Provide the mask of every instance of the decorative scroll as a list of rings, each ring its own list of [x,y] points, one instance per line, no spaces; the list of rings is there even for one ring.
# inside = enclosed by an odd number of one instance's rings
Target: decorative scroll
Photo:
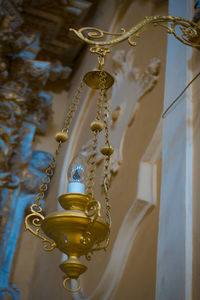
[[[90,218],[90,221],[88,225],[86,230],[83,233],[80,240],[83,245],[87,245],[93,244],[92,236],[93,226],[93,225],[98,217],[100,216],[100,212],[101,206],[99,202],[100,201],[92,200],[91,200],[85,210],[85,212],[86,216]],[[89,261],[91,260],[91,256],[93,253],[93,252],[101,250],[106,250],[109,244],[109,234],[104,245],[104,246],[97,245],[96,247],[91,250],[90,251],[90,252],[85,255],[86,259]]]
[[[91,252],[92,253],[96,251],[105,250],[105,252],[109,244],[110,238],[109,240],[109,236],[106,240],[105,245],[103,246],[99,246],[99,245],[95,248],[92,249]]]
[[[44,250],[47,251],[51,251],[55,249],[56,247],[56,246],[55,242],[50,241],[50,240],[40,233],[41,221],[44,220],[44,217],[40,212],[43,210],[36,205],[34,203],[31,207],[31,211],[32,213],[26,216],[25,221],[25,229],[30,231],[31,233],[40,238],[45,245],[43,247]]]
[[[150,16],[152,17],[147,17],[128,31],[122,28],[120,33],[110,33],[97,28],[87,27],[82,28],[77,30],[71,28],[70,30],[74,32],[79,38],[90,45],[97,47],[106,47],[113,46],[123,41],[127,40],[131,46],[136,46],[136,41],[133,39],[140,37],[141,33],[146,30],[150,26],[159,26],[166,29],[167,33],[172,34],[181,42],[186,45],[194,47],[200,47],[200,45],[192,42],[193,39],[200,36],[200,26],[193,22],[184,18],[179,17],[167,16]],[[114,38],[102,41],[101,39],[108,36],[114,36]]]
[[[95,220],[99,215],[100,217],[100,213],[101,207],[100,202],[95,200],[91,200],[88,204],[85,210],[86,217],[87,216],[91,218],[92,216]]]
[[[85,232],[84,231],[80,240],[83,245],[88,245],[92,243],[93,243],[91,231],[94,223],[98,217],[99,215],[100,217],[100,211],[101,207],[100,202],[95,200],[91,200],[88,204],[85,210],[85,214],[89,219],[90,217],[90,221]],[[92,260],[91,259],[87,254],[86,257],[88,260]]]

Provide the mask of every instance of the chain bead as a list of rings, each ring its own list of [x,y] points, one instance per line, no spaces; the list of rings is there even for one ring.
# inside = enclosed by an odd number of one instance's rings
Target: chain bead
[[[103,122],[99,120],[96,120],[92,122],[90,126],[90,127],[92,131],[99,131],[99,132],[103,130],[104,126],[104,123]]]
[[[112,146],[108,146],[104,145],[106,146],[102,146],[100,150],[103,155],[105,155],[109,156],[113,154],[114,150]]]
[[[56,141],[58,142],[62,142],[62,143],[67,141],[69,138],[68,134],[63,132],[58,132],[55,137]]]

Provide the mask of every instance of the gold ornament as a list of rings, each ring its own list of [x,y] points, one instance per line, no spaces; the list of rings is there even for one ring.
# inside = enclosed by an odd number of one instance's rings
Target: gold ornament
[[[56,141],[58,142],[62,142],[62,143],[67,141],[69,138],[68,134],[63,132],[58,132],[55,137]]]

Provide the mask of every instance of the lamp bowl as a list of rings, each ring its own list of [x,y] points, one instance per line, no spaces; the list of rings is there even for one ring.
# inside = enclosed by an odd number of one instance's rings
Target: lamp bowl
[[[94,219],[85,212],[87,212],[88,204],[91,203],[87,195],[73,193],[75,194],[67,194],[60,196],[59,200],[63,208],[68,209],[66,210],[52,213],[45,217],[41,224],[42,229],[48,237],[55,241],[57,248],[64,253],[68,255],[68,260],[59,267],[66,273],[69,278],[78,278],[80,274],[86,271],[88,268],[79,261],[80,256],[87,255],[93,250],[95,246],[106,240],[109,234],[109,225],[102,220],[99,215]]]
[[[70,210],[68,211],[61,211],[50,214],[43,220],[41,226],[46,235],[50,238],[54,240],[58,248],[64,253],[70,256],[76,256],[78,257],[86,254],[91,251],[95,244],[99,244],[105,240],[109,233],[109,227],[102,219],[98,217],[90,228],[91,219],[84,214],[86,213],[76,210]],[[85,236],[86,234],[86,239],[84,243],[83,241]]]

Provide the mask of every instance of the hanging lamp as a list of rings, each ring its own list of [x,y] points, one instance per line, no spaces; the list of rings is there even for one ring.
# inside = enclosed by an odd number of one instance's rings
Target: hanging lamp
[[[70,292],[76,292],[80,290],[79,276],[87,270],[87,266],[81,262],[80,257],[84,255],[89,261],[92,255],[95,251],[104,250],[108,247],[111,224],[109,190],[110,186],[109,179],[109,167],[110,157],[114,150],[110,144],[109,139],[109,100],[107,96],[108,89],[112,87],[114,80],[113,76],[103,69],[106,55],[111,52],[111,47],[123,41],[127,40],[131,46],[136,46],[135,37],[138,38],[142,32],[150,26],[160,26],[166,30],[168,34],[173,34],[175,38],[186,45],[194,47],[199,47],[200,27],[195,23],[183,18],[170,16],[154,16],[147,17],[128,31],[122,28],[120,33],[109,33],[97,28],[87,27],[77,30],[71,29],[79,38],[90,45],[90,52],[98,55],[98,65],[97,70],[86,73],[77,90],[68,111],[64,126],[61,131],[57,133],[55,138],[58,143],[58,145],[53,158],[46,170],[46,174],[42,181],[39,192],[30,208],[30,213],[25,218],[25,229],[40,238],[44,244],[44,251],[51,251],[56,248],[67,255],[68,259],[59,266],[66,275],[62,285]],[[90,126],[93,136],[92,146],[93,152],[89,158],[88,162],[84,162],[84,157],[78,156],[74,158],[69,167],[68,174],[68,192],[60,196],[58,200],[63,210],[52,213],[44,217],[42,213],[41,201],[43,200],[55,168],[57,156],[61,147],[62,143],[66,142],[69,138],[68,134],[72,119],[77,109],[81,96],[82,90],[84,85],[98,91],[96,115]],[[101,218],[101,204],[95,197],[94,186],[96,163],[96,159],[98,147],[98,135],[102,130],[104,133],[104,139],[105,143],[100,150],[104,157],[104,178],[103,182],[106,213],[106,219]],[[66,283],[74,278],[77,282],[77,286],[73,289]],[[107,40],[103,39],[107,36],[112,38]],[[45,234],[41,233],[41,229]]]

